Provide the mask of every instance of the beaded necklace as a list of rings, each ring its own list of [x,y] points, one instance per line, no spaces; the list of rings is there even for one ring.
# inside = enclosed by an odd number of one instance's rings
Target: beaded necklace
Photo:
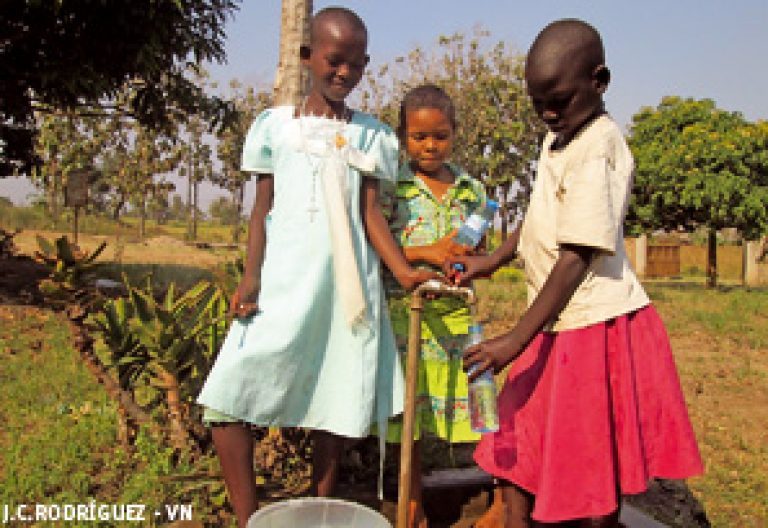
[[[322,160],[317,163],[313,162],[302,121],[304,117],[321,117],[327,119],[333,123],[333,126],[338,128],[335,135],[334,144],[334,148],[341,148],[346,144],[346,140],[341,132],[344,125],[351,121],[353,111],[344,105],[341,118],[320,116],[314,116],[314,114],[308,114],[306,110],[308,97],[304,97],[298,115],[300,138],[301,143],[309,164],[312,169],[312,178],[310,196],[310,202],[307,209],[310,218],[310,222],[314,222],[314,215],[320,211],[317,205],[317,192],[316,188],[317,176]]]

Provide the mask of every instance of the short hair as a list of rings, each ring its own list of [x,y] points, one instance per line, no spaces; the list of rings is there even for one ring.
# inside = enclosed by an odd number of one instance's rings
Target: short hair
[[[604,47],[599,32],[591,25],[581,20],[575,19],[562,19],[552,22],[540,31],[529,49],[526,61],[528,65],[534,61],[548,61],[552,64],[563,64],[578,61],[579,68],[583,71],[591,74],[597,66],[604,65],[605,61]]]
[[[441,88],[433,84],[424,84],[409,90],[402,99],[400,107],[399,122],[397,131],[399,136],[403,137],[406,126],[406,112],[424,108],[432,108],[441,111],[448,119],[453,129],[457,128],[455,107],[451,97]]]
[[[339,22],[346,24],[353,30],[357,32],[361,32],[367,41],[368,34],[367,27],[360,17],[353,11],[344,7],[333,6],[324,8],[319,11],[310,19],[309,32],[310,45],[314,42],[321,23],[330,21]]]

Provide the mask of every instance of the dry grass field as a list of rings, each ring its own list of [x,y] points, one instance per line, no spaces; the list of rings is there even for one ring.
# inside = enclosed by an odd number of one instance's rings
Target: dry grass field
[[[162,235],[148,238],[143,242],[139,242],[125,236],[113,235],[98,235],[80,234],[78,238],[78,245],[85,251],[93,251],[103,242],[107,242],[107,247],[100,257],[100,261],[109,263],[122,264],[184,264],[200,268],[211,268],[230,258],[236,253],[232,250],[214,250],[200,249],[174,236]],[[38,249],[37,235],[51,241],[61,236],[59,232],[32,230],[23,230],[13,239],[22,254],[31,254]]]
[[[706,466],[706,475],[691,480],[690,486],[703,503],[715,527],[768,527],[768,384],[768,295],[765,290],[749,292],[739,288],[704,289],[699,286],[664,286],[650,286],[650,292],[668,327],[689,409]]]

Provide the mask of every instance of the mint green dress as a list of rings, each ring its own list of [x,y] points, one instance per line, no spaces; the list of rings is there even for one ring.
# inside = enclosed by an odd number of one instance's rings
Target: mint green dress
[[[470,442],[479,440],[480,435],[471,430],[469,417],[467,378],[462,369],[462,354],[467,342],[470,319],[469,308],[463,300],[455,297],[444,297],[426,302],[422,317],[422,342],[416,406],[416,438],[426,431],[450,442]],[[481,182],[471,177],[462,169],[449,164],[456,180],[441,200],[437,199],[426,184],[414,175],[408,166],[401,167],[394,193],[394,205],[388,204],[391,228],[398,242],[403,246],[422,246],[432,244],[463,224],[467,216],[486,202],[486,193]],[[407,348],[409,297],[388,279],[391,315],[399,349],[404,359]],[[392,420],[389,425],[387,441],[399,442],[402,428],[399,420]],[[389,192],[386,202],[393,200]]]
[[[368,319],[366,325],[350,329],[335,288],[331,242],[322,191],[316,171],[322,156],[303,148],[307,140],[316,143],[340,128],[348,145],[375,158],[377,168],[367,176],[390,181],[397,179],[398,141],[392,130],[371,116],[357,111],[347,124],[313,116],[294,117],[294,107],[278,107],[264,111],[255,120],[246,137],[242,159],[243,170],[274,175],[274,199],[267,226],[265,255],[261,273],[260,312],[245,320],[235,320],[197,401],[206,407],[205,421],[238,420],[264,426],[293,426],[324,430],[347,437],[365,437],[372,423],[386,423],[386,418],[402,412],[403,379],[382,287],[379,258],[367,241],[359,209],[362,173],[350,167],[347,172],[347,197],[354,250],[362,281]]]

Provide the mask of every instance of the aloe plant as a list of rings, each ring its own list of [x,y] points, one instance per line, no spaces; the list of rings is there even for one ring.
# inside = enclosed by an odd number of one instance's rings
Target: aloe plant
[[[35,252],[35,258],[49,267],[51,271],[49,278],[41,282],[39,286],[42,293],[51,300],[58,301],[67,301],[75,291],[84,286],[84,280],[94,272],[101,265],[96,261],[107,245],[104,241],[91,253],[82,251],[65,236],[59,237],[52,243],[38,235],[37,242],[40,250]]]
[[[164,397],[171,444],[178,449],[185,449],[190,446],[189,410],[192,399],[196,396],[225,335],[227,302],[224,293],[207,281],[201,281],[189,290],[180,294],[172,283],[161,299],[155,297],[150,278],[142,288],[132,285],[124,278],[127,289],[127,297],[106,302],[96,318],[97,325],[110,351],[110,365],[117,373],[121,385],[130,390],[144,384],[160,390]]]
[[[96,328],[101,334],[102,338],[110,353],[108,367],[115,371],[118,385],[121,390],[133,397],[133,390],[145,369],[145,365],[148,358],[136,336],[131,332],[130,325],[131,310],[126,298],[122,297],[114,300],[107,300],[93,318],[93,322]],[[118,402],[119,426],[118,430],[120,442],[125,446],[130,446],[137,432],[136,424],[122,402]]]

